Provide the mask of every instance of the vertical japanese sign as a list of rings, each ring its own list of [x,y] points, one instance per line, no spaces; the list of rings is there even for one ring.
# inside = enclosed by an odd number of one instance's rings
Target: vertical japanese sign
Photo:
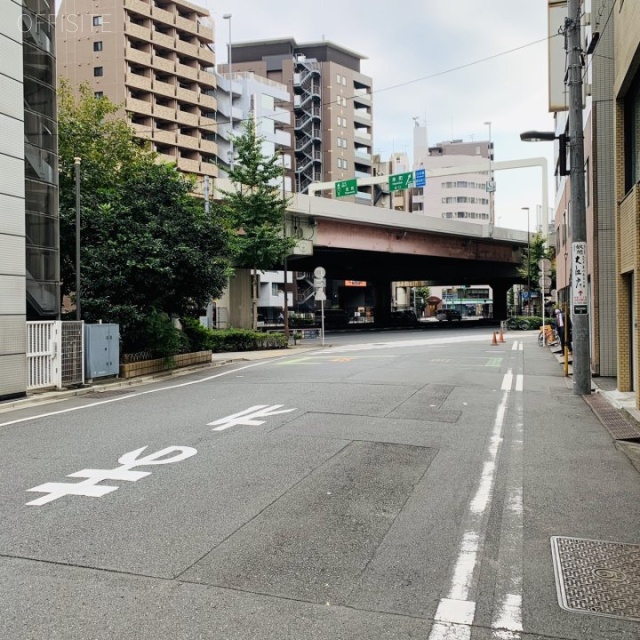
[[[586,242],[573,242],[572,246],[572,310],[573,314],[587,314],[588,310],[588,296],[587,265]]]

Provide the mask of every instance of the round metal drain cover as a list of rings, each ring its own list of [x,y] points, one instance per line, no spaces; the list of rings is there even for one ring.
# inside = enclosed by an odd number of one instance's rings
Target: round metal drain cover
[[[554,536],[551,540],[558,597],[560,606],[567,611],[640,621],[640,545],[624,544],[606,541]]]

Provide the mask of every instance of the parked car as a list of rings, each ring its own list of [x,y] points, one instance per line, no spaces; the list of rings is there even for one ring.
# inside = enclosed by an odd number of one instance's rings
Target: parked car
[[[461,313],[456,309],[441,309],[436,312],[436,319],[441,322],[445,320],[450,321],[456,320],[461,321],[462,317]]]
[[[391,311],[390,325],[395,326],[412,326],[417,325],[419,321],[417,316],[413,309],[404,309],[404,310]]]
[[[338,308],[330,308],[328,309],[324,309],[324,322],[325,328],[343,328],[349,326],[349,315],[345,310]],[[315,310],[315,320],[317,324],[321,323],[322,314],[320,310]]]

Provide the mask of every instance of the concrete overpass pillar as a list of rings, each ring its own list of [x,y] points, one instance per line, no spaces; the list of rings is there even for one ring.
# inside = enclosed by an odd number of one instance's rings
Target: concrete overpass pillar
[[[499,282],[491,282],[489,283],[492,288],[493,294],[493,319],[498,321],[507,319],[508,315],[507,293],[513,284],[501,281]]]
[[[374,316],[376,324],[386,324],[390,321],[391,315],[392,293],[392,282],[388,279],[383,281],[378,281],[373,283],[374,293]]]

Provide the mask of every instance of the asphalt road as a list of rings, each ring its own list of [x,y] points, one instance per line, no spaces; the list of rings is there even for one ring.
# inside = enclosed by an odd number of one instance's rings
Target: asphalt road
[[[510,334],[505,344],[491,345],[492,330],[455,328],[440,332],[396,331],[328,336],[331,347],[212,369],[135,388],[111,390],[0,414],[0,639],[5,640],[169,639],[280,640],[392,639],[459,640],[571,638],[577,640],[640,638],[640,622],[568,612],[559,606],[550,547],[552,534],[632,542],[640,529],[637,501],[640,491],[637,474],[618,451],[580,398],[572,395],[548,351],[537,347],[535,332]]]

